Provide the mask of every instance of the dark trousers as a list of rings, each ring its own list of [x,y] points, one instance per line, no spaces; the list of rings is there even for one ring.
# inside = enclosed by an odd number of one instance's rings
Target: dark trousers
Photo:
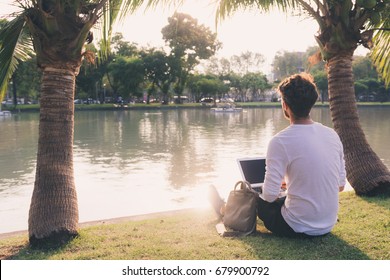
[[[258,216],[263,222],[266,228],[273,233],[280,236],[293,237],[311,237],[303,233],[296,233],[286,222],[283,217],[281,213],[281,208],[283,205],[286,197],[282,197],[271,203],[266,201],[259,197],[258,206]]]

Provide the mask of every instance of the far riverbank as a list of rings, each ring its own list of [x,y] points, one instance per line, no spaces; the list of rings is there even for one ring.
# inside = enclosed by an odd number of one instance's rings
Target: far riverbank
[[[199,103],[172,104],[164,105],[159,103],[145,104],[141,103],[131,104],[120,106],[111,103],[109,104],[75,104],[75,111],[96,110],[161,110],[184,109],[201,109],[206,110],[211,108],[208,106],[204,106]],[[2,109],[11,111],[12,113],[29,112],[39,112],[40,104],[32,104],[30,105],[17,105],[16,107],[12,106],[2,106]],[[280,107],[280,102],[242,102],[237,104],[238,107],[247,108],[265,108]],[[359,107],[386,107],[390,106],[390,102],[386,102],[382,103],[378,102],[358,102],[357,105]],[[319,107],[330,107],[328,102],[323,103],[319,102],[314,106]]]

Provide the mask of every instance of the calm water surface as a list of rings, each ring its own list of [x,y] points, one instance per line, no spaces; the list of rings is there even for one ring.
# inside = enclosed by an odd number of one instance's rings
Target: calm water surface
[[[216,185],[223,195],[227,195],[240,177],[236,159],[242,157],[264,155],[268,142],[273,135],[288,125],[279,108],[268,108],[266,109],[247,109],[241,113],[213,113],[207,110],[197,110],[193,109],[153,111],[76,112],[75,119],[74,159],[76,186],[79,200],[80,222],[193,207],[207,207],[207,187],[211,184]],[[27,229],[28,210],[34,183],[38,132],[38,113],[23,113],[14,115],[10,118],[0,118],[0,233]],[[386,164],[390,167],[390,150],[388,149],[390,108],[359,108],[361,121],[369,142]],[[330,114],[327,108],[316,108],[312,113],[312,118],[331,127]]]

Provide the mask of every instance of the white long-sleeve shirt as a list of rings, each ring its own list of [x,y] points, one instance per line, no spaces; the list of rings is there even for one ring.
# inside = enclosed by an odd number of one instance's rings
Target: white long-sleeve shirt
[[[262,196],[266,201],[271,202],[278,198],[282,181],[285,180],[288,189],[285,203],[281,210],[282,215],[287,223],[296,232],[300,232],[312,235],[320,235],[330,232],[337,220],[339,187],[346,184],[346,176],[343,149],[341,141],[335,131],[319,123],[300,125],[291,125],[273,137],[269,144],[266,159],[266,173]]]

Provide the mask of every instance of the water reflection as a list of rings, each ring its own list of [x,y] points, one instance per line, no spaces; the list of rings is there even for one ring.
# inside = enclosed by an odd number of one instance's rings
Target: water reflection
[[[270,138],[288,125],[279,108],[270,109],[248,109],[241,113],[224,114],[213,113],[207,110],[197,110],[127,111],[76,112],[75,125],[74,155],[76,184],[79,198],[80,220],[85,221],[182,208],[207,206],[206,189],[209,184],[215,184],[225,196],[240,177],[235,158],[251,156],[264,155]],[[22,113],[0,122],[0,233],[27,228],[27,216],[34,180],[37,141],[38,135],[38,114]],[[389,167],[390,165],[390,152],[387,148],[389,133],[386,122],[390,115],[390,110],[386,108],[365,108],[360,110],[361,121],[369,142]],[[312,118],[331,127],[329,109],[317,107],[312,113]]]

